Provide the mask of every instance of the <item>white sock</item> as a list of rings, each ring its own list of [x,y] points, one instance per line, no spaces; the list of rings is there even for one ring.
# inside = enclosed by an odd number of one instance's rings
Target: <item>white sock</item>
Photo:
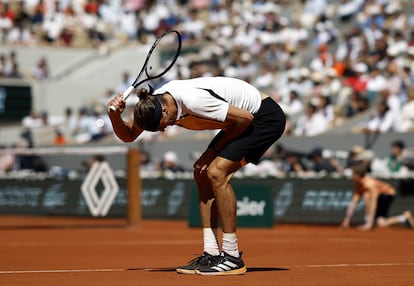
[[[222,250],[228,254],[234,257],[238,257],[240,256],[238,248],[238,242],[237,238],[236,233],[223,233],[223,239]]]
[[[398,221],[401,223],[405,223],[405,222],[407,219],[407,217],[403,214],[399,216],[398,217]]]
[[[211,229],[213,228],[203,228],[203,229],[204,251],[210,254],[215,256],[220,254],[217,237],[217,228]]]

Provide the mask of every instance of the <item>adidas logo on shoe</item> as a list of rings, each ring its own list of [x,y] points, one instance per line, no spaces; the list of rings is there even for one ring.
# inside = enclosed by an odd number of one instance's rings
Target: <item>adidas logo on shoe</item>
[[[242,252],[239,257],[234,257],[224,252],[223,252],[219,259],[215,263],[207,265],[203,265],[199,267],[196,271],[197,274],[204,275],[239,275],[245,273],[247,269],[242,259]]]

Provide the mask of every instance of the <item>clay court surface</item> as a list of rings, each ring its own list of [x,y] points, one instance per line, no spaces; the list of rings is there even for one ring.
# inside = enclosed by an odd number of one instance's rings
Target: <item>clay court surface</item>
[[[60,286],[71,285],[135,285],[239,285],[293,285],[297,286],[326,285],[399,285],[414,285],[414,231],[402,228],[378,229],[368,232],[361,232],[355,229],[343,230],[336,227],[292,225],[276,225],[272,228],[261,229],[243,228],[238,229],[240,247],[249,271],[242,276],[212,277],[176,274],[174,267],[178,265],[184,264],[202,250],[200,229],[187,227],[187,223],[183,221],[160,221],[144,220],[139,227],[127,227],[123,221],[111,220],[86,220],[59,218],[0,217],[0,285],[56,285]]]

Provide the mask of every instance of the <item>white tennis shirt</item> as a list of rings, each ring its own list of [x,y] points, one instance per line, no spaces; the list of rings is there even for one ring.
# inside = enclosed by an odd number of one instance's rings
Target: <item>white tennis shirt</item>
[[[161,87],[155,90],[154,94],[162,94],[168,92],[175,99],[178,108],[176,124],[185,128],[194,130],[217,129],[221,128],[226,118],[228,110],[230,104],[237,107],[248,111],[253,114],[259,110],[261,103],[261,97],[260,93],[255,87],[244,81],[238,79],[225,77],[202,77],[185,80],[174,80],[167,83]]]

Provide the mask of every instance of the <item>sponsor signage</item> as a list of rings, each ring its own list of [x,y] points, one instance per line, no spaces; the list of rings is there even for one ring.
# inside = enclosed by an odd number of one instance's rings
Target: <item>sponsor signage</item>
[[[269,186],[260,184],[236,183],[232,185],[236,193],[237,205],[237,225],[240,227],[269,227],[273,226],[274,219],[273,218],[273,207],[271,195],[271,190]],[[201,225],[200,215],[198,206],[197,191],[194,186],[193,190],[188,220],[190,226],[194,227]]]
[[[340,224],[344,216],[349,202],[352,196],[353,183],[345,179],[315,179],[311,180],[289,179],[237,179],[232,182],[237,195],[238,225],[265,227],[278,223]],[[105,166],[103,169],[95,173],[89,184],[83,183],[88,180],[50,179],[31,179],[4,178],[0,179],[0,214],[56,215],[75,216],[93,216],[91,209],[91,202],[87,202],[89,196],[96,215],[107,217],[126,217],[128,204],[126,187],[127,183],[125,179],[111,178],[111,174]],[[142,215],[144,219],[173,219],[188,220],[190,226],[199,226],[199,213],[195,185],[193,180],[185,180],[150,179],[143,180],[141,193]],[[398,214],[407,209],[413,210],[414,200],[414,195],[405,195],[404,197],[398,196],[391,207],[390,214]],[[352,223],[362,223],[364,206],[361,201],[358,206]],[[388,181],[398,187],[399,181],[395,180]],[[89,193],[85,196],[82,186]],[[113,193],[104,195],[105,190]]]

